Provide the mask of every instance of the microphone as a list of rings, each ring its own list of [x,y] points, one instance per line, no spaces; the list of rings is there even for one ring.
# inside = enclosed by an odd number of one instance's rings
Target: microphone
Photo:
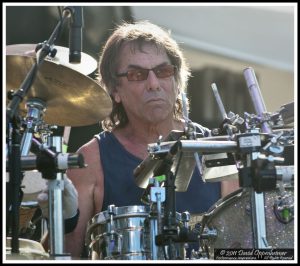
[[[81,63],[82,39],[83,16],[83,10],[81,6],[73,6],[69,7],[69,6],[64,9],[65,10],[71,13],[71,19],[69,23],[69,63]]]
[[[267,112],[265,105],[255,74],[254,70],[250,67],[244,69],[244,75],[251,98],[255,110],[257,114],[257,115],[261,116],[265,113]],[[269,122],[264,121],[262,124],[262,129],[263,133],[270,133],[273,131],[268,123]]]

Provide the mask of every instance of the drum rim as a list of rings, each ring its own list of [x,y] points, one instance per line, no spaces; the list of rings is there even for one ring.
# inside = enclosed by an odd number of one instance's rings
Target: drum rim
[[[115,210],[116,214],[114,215],[114,219],[125,218],[123,217],[130,216],[142,216],[146,215],[148,216],[150,211],[150,207],[149,206],[141,205],[129,205],[131,206],[127,206],[115,207]],[[95,224],[93,223],[101,224],[107,221],[110,217],[107,210],[95,214],[93,218],[91,218],[88,224]]]

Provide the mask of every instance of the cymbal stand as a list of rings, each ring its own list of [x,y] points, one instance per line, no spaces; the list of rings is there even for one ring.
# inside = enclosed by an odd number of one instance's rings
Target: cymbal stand
[[[21,167],[20,140],[21,140],[19,128],[19,124],[18,117],[14,114],[7,122],[7,138],[8,162],[10,175],[9,176],[9,181],[6,187],[7,191],[6,216],[6,228],[7,234],[11,233],[11,252],[18,254],[19,252],[19,243],[18,239],[19,233],[19,213],[20,201],[21,195],[20,190],[22,175],[21,171]]]
[[[27,111],[27,115],[23,122],[25,129],[23,133],[21,144],[21,156],[25,156],[28,157],[29,154],[33,143],[34,144],[35,144],[34,139],[34,133],[40,133],[41,136],[42,128],[46,126],[43,120],[43,116],[46,110],[46,106],[45,102],[40,99],[36,98],[32,98],[32,99],[27,100],[26,105]],[[46,225],[45,227],[46,221],[42,217],[41,228],[41,237],[46,231]],[[47,136],[51,133],[49,129],[47,131]],[[44,142],[44,138],[42,138],[42,142]],[[22,169],[23,171],[23,166]],[[21,158],[22,161],[22,157]]]
[[[64,253],[64,230],[63,207],[62,202],[63,192],[64,186],[63,173],[59,172],[55,172],[56,178],[48,181],[49,193],[49,199],[48,197],[49,205],[49,222],[50,244],[50,256],[54,259],[70,259],[70,256]],[[52,136],[48,138],[48,145],[51,147],[55,147],[56,152],[62,152],[62,137],[56,136]]]
[[[9,155],[10,177],[9,184],[12,191],[11,199],[8,200],[8,208],[11,208],[12,214],[12,234],[11,247],[12,253],[19,253],[19,243],[18,239],[19,223],[19,208],[20,204],[19,193],[21,181],[20,138],[18,120],[18,111],[20,102],[24,99],[35,79],[39,66],[43,63],[46,56],[50,54],[53,55],[55,54],[53,47],[54,42],[60,32],[62,26],[71,13],[68,9],[61,17],[49,40],[40,45],[39,50],[37,45],[36,51],[38,49],[37,59],[17,91],[12,95],[12,99],[6,109],[7,128],[9,136],[7,137],[8,143],[12,147],[8,147]],[[29,143],[30,135],[24,139],[24,154],[30,145]]]

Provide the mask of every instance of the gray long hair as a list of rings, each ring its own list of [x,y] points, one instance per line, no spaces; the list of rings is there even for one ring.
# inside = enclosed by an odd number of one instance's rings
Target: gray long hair
[[[175,73],[175,79],[180,93],[181,92],[185,92],[187,86],[187,82],[190,75],[190,71],[179,47],[175,40],[171,38],[170,34],[162,28],[147,21],[139,21],[141,22],[129,23],[124,23],[116,28],[105,44],[102,51],[99,62],[99,80],[102,87],[111,95],[113,107],[110,115],[102,121],[102,128],[106,130],[110,130],[123,127],[128,123],[128,118],[123,106],[122,103],[115,102],[113,94],[118,81],[116,75],[116,74],[121,47],[126,43],[130,43],[141,50],[144,43],[149,43],[153,44],[159,49],[165,50],[171,62],[171,64],[177,67],[177,71]],[[182,102],[179,92],[174,109],[174,119],[179,120],[183,115]]]

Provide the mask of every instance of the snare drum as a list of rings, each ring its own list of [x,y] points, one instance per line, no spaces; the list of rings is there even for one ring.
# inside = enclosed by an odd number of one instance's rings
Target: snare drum
[[[251,194],[249,190],[239,189],[226,197],[218,201],[203,217],[201,226],[200,245],[205,252],[206,249],[208,258],[214,258],[214,249],[219,248],[254,248],[251,212]],[[266,236],[268,244],[271,248],[294,248],[294,209],[293,211],[294,192],[293,187],[285,188],[284,194],[280,193],[278,189],[264,192],[265,213],[266,221]]]
[[[114,207],[112,211],[107,210],[96,215],[92,218],[88,224],[87,231],[87,236],[86,243],[89,250],[89,258],[93,260],[102,259],[133,260],[143,260],[150,259],[149,235],[144,233],[145,226],[144,225],[149,213],[149,208],[146,206],[126,206],[122,207]]]
[[[87,228],[86,241],[86,245],[88,249],[88,258],[94,260],[150,260],[154,257],[158,259],[164,259],[163,249],[167,247],[158,248],[155,244],[155,238],[157,231],[157,225],[153,226],[153,222],[157,221],[157,216],[152,211],[150,216],[150,206],[131,206],[117,207],[110,205],[107,210],[96,215],[89,221]],[[172,251],[178,259],[185,259],[185,243],[175,243],[172,246]],[[180,213],[176,213],[176,220],[178,225],[185,220]],[[156,253],[155,257],[151,252]]]

